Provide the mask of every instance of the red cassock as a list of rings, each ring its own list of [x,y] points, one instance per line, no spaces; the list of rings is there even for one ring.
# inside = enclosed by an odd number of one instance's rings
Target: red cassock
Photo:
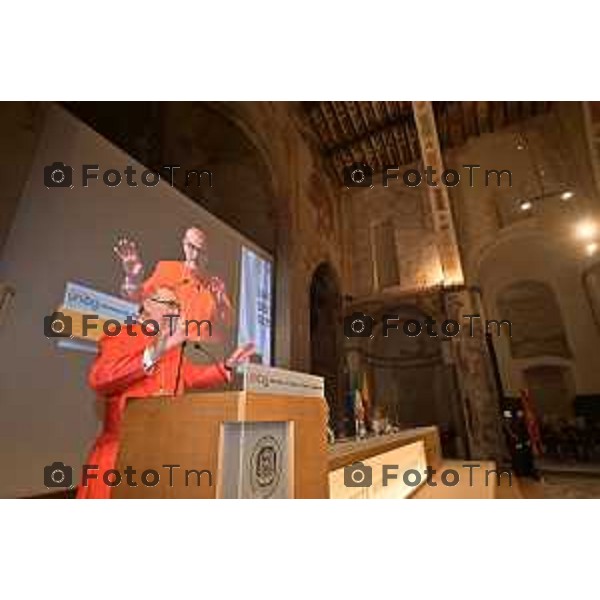
[[[129,327],[134,335],[128,335],[127,329],[123,327],[118,335],[112,337],[104,336],[99,340],[99,353],[90,370],[88,380],[92,389],[105,398],[106,406],[103,428],[95,443],[87,460],[87,465],[98,465],[98,469],[88,469],[89,474],[97,475],[97,479],[89,479],[86,487],[78,486],[77,498],[110,498],[112,488],[104,483],[103,476],[107,470],[114,469],[119,448],[120,426],[128,398],[142,399],[153,396],[173,396],[182,394],[186,389],[204,388],[221,385],[229,380],[229,374],[222,363],[208,366],[194,365],[182,357],[182,348],[174,348],[160,358],[148,374],[143,368],[143,351],[155,338],[144,334],[138,325]]]

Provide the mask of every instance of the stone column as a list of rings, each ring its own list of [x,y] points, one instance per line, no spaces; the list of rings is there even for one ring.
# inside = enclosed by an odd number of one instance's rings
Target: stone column
[[[456,228],[446,185],[438,184],[437,187],[427,186],[427,193],[430,203],[432,218],[441,265],[446,285],[463,285],[464,277],[456,234]],[[422,158],[426,168],[432,167],[439,177],[445,171],[439,142],[432,103],[428,101],[414,101],[413,106],[414,117],[419,137]]]
[[[600,332],[600,262],[595,262],[586,268],[583,275],[583,279],[584,287],[589,305],[593,314],[596,325]]]
[[[473,289],[464,288],[456,291],[450,291],[445,294],[445,301],[448,318],[457,321],[461,326],[459,334],[452,339],[452,359],[456,371],[460,400],[464,413],[468,443],[471,458],[481,460],[489,459],[501,464],[507,462],[508,456],[502,429],[500,399],[496,387],[492,364],[485,338],[485,324],[478,292]],[[465,319],[465,315],[480,315],[480,318]],[[472,337],[470,323],[472,323]]]
[[[584,122],[592,167],[592,170],[597,191],[600,193],[600,102],[595,102],[583,101]]]

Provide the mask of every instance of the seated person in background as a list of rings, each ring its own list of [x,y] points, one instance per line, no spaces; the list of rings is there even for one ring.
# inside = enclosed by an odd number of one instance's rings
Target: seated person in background
[[[182,240],[184,260],[159,261],[148,279],[143,280],[143,266],[137,246],[134,242],[125,238],[119,240],[114,250],[121,261],[124,274],[124,280],[121,286],[121,294],[131,301],[139,301],[149,290],[165,285],[174,289],[177,295],[183,312],[188,319],[201,321],[206,319],[211,321],[218,340],[227,339],[227,330],[232,320],[232,304],[226,292],[225,284],[221,278],[210,274],[208,267],[208,245],[205,233],[197,227],[192,227],[186,230]]]
[[[97,470],[88,470],[98,477],[89,480],[87,487],[79,486],[77,498],[110,498],[111,488],[103,482],[103,473],[114,468],[119,446],[120,426],[128,398],[143,398],[158,395],[180,395],[187,389],[207,388],[227,383],[235,366],[248,359],[254,353],[254,346],[250,344],[237,348],[226,360],[210,365],[195,365],[187,361],[183,354],[183,343],[187,340],[185,315],[179,313],[179,305],[174,289],[162,286],[150,293],[143,302],[142,313],[137,324],[129,326],[130,332],[124,326],[118,335],[102,337],[99,342],[99,353],[92,366],[89,375],[89,386],[106,399],[106,407],[103,428],[94,445],[86,464],[99,466]],[[140,323],[146,320],[155,320],[159,325],[159,331],[154,337],[143,333]],[[177,313],[180,318],[173,318]]]

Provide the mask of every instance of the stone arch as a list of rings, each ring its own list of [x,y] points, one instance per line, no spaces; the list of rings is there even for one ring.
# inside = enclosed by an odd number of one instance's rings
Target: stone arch
[[[272,130],[268,128],[260,127],[261,116],[246,109],[254,103],[232,102],[200,102],[196,104],[209,106],[214,112],[235,125],[251,144],[265,168],[265,173],[268,177],[270,190],[277,201],[274,206],[274,215],[277,221],[278,229],[286,230],[291,224],[292,211],[289,199],[291,198],[290,187],[293,187],[289,174],[275,158],[273,151],[268,144],[273,141]]]
[[[209,169],[213,167],[223,175],[221,185],[216,184],[210,194],[199,193],[195,199],[207,209],[271,253],[275,260],[275,347],[275,360],[279,366],[290,367],[292,360],[292,333],[291,300],[293,288],[291,210],[289,198],[281,192],[281,178],[286,175],[277,171],[261,136],[257,133],[252,116],[240,108],[240,103],[193,102],[189,103],[167,103],[172,116],[164,121],[175,120],[174,131],[182,131],[175,122],[193,123],[189,134],[166,145],[175,163],[178,157],[172,155],[172,147],[179,148],[183,160],[194,160]]]
[[[275,338],[275,355],[278,366],[305,370],[309,367],[301,357],[307,357],[308,345],[308,328],[303,325],[299,326],[294,311],[299,310],[296,305],[292,311],[292,300],[295,296],[298,284],[297,270],[296,237],[293,203],[295,186],[295,174],[290,166],[293,162],[289,151],[284,148],[288,137],[284,134],[277,136],[272,136],[274,115],[268,103],[222,102],[198,103],[206,104],[222,117],[230,121],[246,136],[264,166],[265,182],[267,177],[273,201],[271,218],[275,228],[274,244],[275,268],[275,321],[277,325],[274,332]]]
[[[485,319],[503,319],[508,318],[500,309],[497,302],[500,292],[513,284],[524,281],[536,281],[545,284],[552,292],[552,296],[560,310],[560,328],[566,337],[568,353],[564,351],[564,344],[549,355],[527,359],[514,359],[508,335],[493,335],[492,340],[505,393],[514,396],[524,386],[523,367],[550,360],[570,362],[579,388],[596,389],[600,380],[600,373],[596,367],[593,352],[600,339],[589,302],[582,284],[582,256],[573,249],[573,241],[564,236],[553,237],[536,228],[534,220],[530,219],[525,223],[520,223],[500,232],[495,242],[482,251],[474,278],[482,290],[482,306]],[[546,347],[548,343],[541,340],[542,347]],[[538,335],[534,333],[534,344]]]
[[[407,337],[402,331],[403,322],[410,319],[423,320],[425,316],[415,305],[400,305],[388,308],[384,313],[399,315],[398,330],[388,331],[388,338],[383,335],[381,318],[377,318],[373,334],[368,344],[367,359],[371,366],[378,405],[386,412],[391,419],[399,424],[411,426],[430,424],[434,421],[435,396],[432,373],[436,364],[441,361],[439,342],[422,334],[417,337]]]
[[[271,172],[263,154],[234,119],[223,109],[216,109],[213,104],[198,102],[169,102],[163,106],[163,161],[192,168],[209,169],[213,174],[213,186],[187,185],[181,190],[205,208],[269,252],[276,254],[277,226],[277,205],[273,189]]]
[[[546,279],[554,277],[555,273],[569,269],[576,258],[565,239],[558,239],[547,234],[531,218],[500,230],[488,243],[479,248],[473,261],[471,277],[476,285],[490,284],[490,278],[496,278],[496,288],[504,283],[505,279],[513,280],[523,278],[533,278],[536,273],[544,272],[544,276],[536,279]]]
[[[368,341],[363,358],[372,380],[373,413],[377,418],[384,417],[402,427],[434,425],[439,427],[445,454],[453,457],[461,453],[461,443],[457,440],[464,437],[464,424],[455,393],[455,381],[451,366],[444,359],[443,344],[449,344],[439,332],[443,318],[441,314],[424,306],[406,303],[398,304],[385,305],[374,313],[376,323],[372,337]],[[427,316],[435,318],[438,337],[430,337],[424,327],[420,335],[413,337],[406,336],[402,329],[403,323],[411,318],[423,323]],[[382,331],[382,318],[384,314],[399,315],[398,330],[390,330],[385,338]]]
[[[509,338],[509,345],[512,358],[518,359],[531,358],[542,356],[554,356],[568,358],[572,355],[568,345],[562,314],[555,294],[550,285],[542,281],[530,280],[521,280],[508,285],[500,290],[497,295],[496,304],[503,319],[510,321],[512,334]]]
[[[275,175],[267,152],[247,120],[241,118],[233,103],[201,102],[65,102],[65,106],[72,112],[129,154],[150,168],[157,169],[166,165],[177,165],[181,167],[174,177],[174,186],[268,251],[275,253],[278,225],[288,217],[288,206],[278,199],[286,197],[276,192]],[[184,169],[208,169],[214,171],[213,186],[185,185]],[[168,177],[166,170],[162,176]]]

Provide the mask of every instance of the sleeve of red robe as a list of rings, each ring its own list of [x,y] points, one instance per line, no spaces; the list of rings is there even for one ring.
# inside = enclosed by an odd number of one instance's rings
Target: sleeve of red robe
[[[143,353],[146,345],[133,344],[126,334],[114,337],[103,337],[99,342],[99,353],[94,362],[89,373],[89,385],[98,393],[105,396],[111,396],[124,393],[131,385],[147,376],[143,366]]]
[[[185,361],[183,370],[184,385],[186,389],[194,389],[207,388],[223,384],[229,382],[231,377],[230,372],[224,368],[223,363],[208,366],[198,365]]]
[[[99,343],[99,353],[92,366],[89,375],[89,385],[98,393],[104,396],[112,396],[124,393],[135,383],[148,376],[143,367],[143,354],[146,344],[132,344],[132,341],[126,334],[114,337],[102,337]],[[198,365],[185,361],[182,368],[182,375],[185,389],[196,389],[207,388],[227,383],[230,379],[230,373],[224,368],[223,363],[208,366]]]

